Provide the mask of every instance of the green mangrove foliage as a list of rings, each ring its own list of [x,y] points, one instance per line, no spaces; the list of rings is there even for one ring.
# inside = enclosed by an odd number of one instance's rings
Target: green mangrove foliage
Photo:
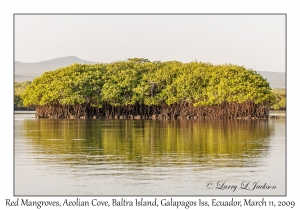
[[[36,107],[37,117],[66,118],[134,118],[150,118],[154,119],[159,118],[247,118],[251,117],[258,118],[267,118],[269,105],[274,99],[269,83],[257,73],[244,67],[230,64],[220,65],[213,65],[209,63],[196,62],[184,63],[176,61],[162,62],[158,61],[151,62],[147,59],[132,58],[122,62],[93,64],[74,64],[70,66],[47,72],[33,81],[26,89],[22,97],[24,105]]]
[[[272,91],[275,96],[275,99],[271,107],[272,109],[277,110],[285,110],[286,108],[286,90],[284,89],[276,89],[272,90]]]
[[[17,109],[26,109],[26,107],[24,107],[22,98],[21,97],[21,96],[24,92],[26,88],[31,82],[32,81],[26,81],[22,82],[14,82],[14,108]]]

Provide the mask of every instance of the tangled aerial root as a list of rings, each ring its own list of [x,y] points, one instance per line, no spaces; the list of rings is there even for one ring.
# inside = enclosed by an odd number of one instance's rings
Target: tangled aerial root
[[[54,118],[77,119],[99,118],[114,119],[205,119],[209,118],[218,119],[268,119],[268,106],[261,104],[256,104],[251,101],[248,101],[243,103],[232,103],[224,102],[218,105],[207,106],[203,107],[196,107],[189,103],[173,104],[169,106],[163,103],[159,106],[139,104],[134,105],[120,106],[120,107],[107,104],[103,104],[102,108],[98,108],[92,107],[86,104],[80,105],[59,105],[40,106],[36,107],[36,118]]]

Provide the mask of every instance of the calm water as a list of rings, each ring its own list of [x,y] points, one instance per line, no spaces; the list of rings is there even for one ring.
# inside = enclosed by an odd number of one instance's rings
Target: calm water
[[[212,121],[190,120],[73,120],[35,119],[32,114],[15,114],[15,195],[231,195],[285,195],[285,118],[274,120],[220,120]],[[249,182],[247,189],[253,189],[254,182],[261,186],[276,186],[276,189],[255,189],[251,191],[239,188]]]

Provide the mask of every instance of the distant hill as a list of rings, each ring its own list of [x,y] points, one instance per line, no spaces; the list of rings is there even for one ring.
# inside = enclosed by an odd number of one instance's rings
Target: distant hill
[[[34,63],[24,63],[19,61],[15,61],[15,81],[18,82],[29,80],[31,80],[36,77],[40,76],[43,73],[50,70],[54,70],[58,68],[64,67],[75,63],[83,64],[85,63],[90,64],[94,64],[98,62],[86,61],[74,56],[67,56],[69,57],[64,57],[52,59],[51,60]]]
[[[20,82],[28,80],[32,80],[36,77],[40,76],[43,73],[50,70],[54,70],[58,68],[64,67],[75,63],[83,64],[85,63],[90,64],[94,64],[98,62],[86,61],[74,56],[69,56],[67,57],[56,58],[51,60],[34,63],[25,63],[17,61],[15,61],[15,80],[16,82]],[[285,88],[285,73],[272,72],[268,72],[260,71],[262,72],[257,72],[260,74],[269,81],[271,87],[274,88]],[[113,62],[117,62],[119,61],[115,61]]]
[[[270,84],[270,85],[273,89],[276,88],[285,88],[286,75],[285,73],[273,72],[258,71],[258,73],[262,75]]]

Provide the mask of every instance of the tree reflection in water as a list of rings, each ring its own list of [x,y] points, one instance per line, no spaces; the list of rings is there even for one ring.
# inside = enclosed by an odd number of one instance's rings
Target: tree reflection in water
[[[200,167],[202,165],[212,164],[218,167],[244,167],[251,166],[248,159],[265,155],[269,147],[269,137],[274,133],[274,129],[267,120],[99,120],[101,119],[94,120],[90,119],[86,120],[68,120],[41,119],[37,120],[24,120],[24,134],[35,148],[36,152],[54,156],[54,160],[64,161],[69,164],[95,165],[104,163],[135,164],[138,166],[154,166],[183,165],[187,162],[195,164]]]

